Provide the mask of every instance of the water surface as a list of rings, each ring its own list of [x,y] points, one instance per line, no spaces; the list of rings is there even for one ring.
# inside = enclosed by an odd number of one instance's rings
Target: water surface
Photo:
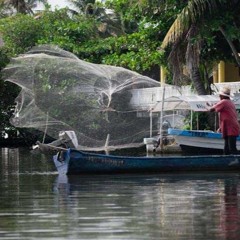
[[[105,175],[67,176],[58,176],[50,157],[38,154],[31,154],[28,149],[1,149],[0,166],[0,239],[18,239],[22,240],[33,239],[116,239],[120,240],[135,239],[188,240],[201,239],[220,240],[224,239],[233,240],[240,240],[240,213],[239,209],[240,173],[206,173],[152,174],[148,175],[140,174]]]

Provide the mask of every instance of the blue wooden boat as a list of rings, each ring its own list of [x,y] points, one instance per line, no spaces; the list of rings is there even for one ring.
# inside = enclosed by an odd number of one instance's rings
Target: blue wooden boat
[[[114,173],[132,173],[137,172],[141,173],[160,172],[169,172],[192,171],[236,171],[240,170],[240,155],[211,155],[189,156],[170,156],[148,157],[142,157],[120,156],[100,154],[84,152],[73,149],[70,149],[58,152],[53,158],[54,162],[59,174],[76,175],[80,174],[101,173],[113,174]]]

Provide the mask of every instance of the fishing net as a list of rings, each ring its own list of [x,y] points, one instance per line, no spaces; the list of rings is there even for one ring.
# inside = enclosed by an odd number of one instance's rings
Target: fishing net
[[[25,54],[13,59],[7,67],[3,70],[5,80],[9,81],[20,86],[22,90],[16,100],[16,108],[14,116],[11,119],[11,124],[19,128],[33,128],[45,132],[50,136],[57,139],[60,131],[70,130],[75,132],[78,140],[78,149],[99,150],[109,148],[115,149],[129,147],[133,146],[137,147],[143,144],[143,138],[149,136],[149,115],[146,109],[140,109],[136,106],[131,104],[131,100],[134,89],[146,88],[160,86],[157,81],[124,68],[90,63],[80,60],[73,54],[63,50],[55,46],[44,45],[33,48]],[[158,117],[155,117],[152,124],[153,132],[157,132],[159,127]]]

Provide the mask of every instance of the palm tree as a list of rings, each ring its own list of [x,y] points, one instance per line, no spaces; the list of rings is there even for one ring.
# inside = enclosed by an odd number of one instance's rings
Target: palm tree
[[[9,15],[10,11],[11,12],[8,6],[6,6],[5,1],[6,0],[0,0],[0,18],[3,18]]]
[[[48,4],[48,0],[26,0],[26,3],[29,8],[33,9],[37,7],[38,3],[41,3],[45,5],[46,4]]]
[[[203,38],[199,38],[199,32],[202,25],[210,17],[214,18],[222,14],[222,11],[226,10],[226,8],[232,11],[233,14],[239,15],[240,4],[240,0],[227,0],[227,4],[225,0],[189,0],[187,5],[177,17],[175,21],[172,25],[165,37],[162,43],[161,48],[166,49],[170,44],[172,48],[168,57],[169,62],[173,70],[174,76],[175,81],[178,82],[181,77],[181,69],[184,63],[187,66],[191,80],[195,88],[199,94],[207,94],[203,83],[201,80],[199,67],[201,47],[204,40]],[[237,63],[240,67],[240,59],[237,51],[233,41],[225,31],[221,21],[219,21],[218,30],[222,33],[229,45]]]
[[[102,36],[103,37],[115,36],[122,35],[124,32],[119,16],[113,10],[107,9],[106,9],[104,5],[94,0],[68,0],[76,7],[74,8],[78,10],[79,11],[74,13],[84,15],[87,17],[93,17],[100,23],[98,28],[99,32]]]
[[[69,0],[69,2],[70,2],[74,5],[76,9],[80,11],[81,14],[87,14],[92,12],[94,7],[95,1],[96,0]]]
[[[36,5],[37,3],[41,3],[46,4],[47,2],[47,0],[14,0],[2,0],[1,2],[7,7],[11,9],[12,8],[14,8],[15,9],[17,13],[28,14],[33,14],[32,8],[33,9]]]

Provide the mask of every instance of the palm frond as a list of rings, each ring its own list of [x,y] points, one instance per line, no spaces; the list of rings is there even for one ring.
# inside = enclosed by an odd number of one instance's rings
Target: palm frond
[[[203,15],[207,13],[209,14],[213,14],[215,10],[217,10],[220,5],[226,1],[224,0],[190,0],[187,5],[177,17],[167,33],[161,45],[162,50],[168,46],[168,45],[174,42],[183,37],[184,34],[188,31],[192,24],[195,24]]]

